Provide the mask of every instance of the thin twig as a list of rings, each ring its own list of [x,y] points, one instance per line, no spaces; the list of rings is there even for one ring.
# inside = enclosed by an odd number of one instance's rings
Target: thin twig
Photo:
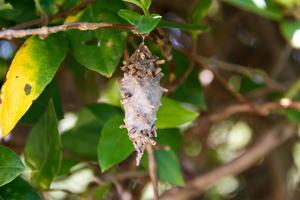
[[[272,111],[279,110],[287,109],[290,108],[295,109],[300,111],[300,102],[298,101],[291,101],[287,100],[288,102],[283,101],[275,102],[267,102],[260,104],[251,103],[251,107],[248,103],[246,104],[238,104],[229,106],[225,108],[220,111],[208,115],[207,119],[211,122],[217,122],[227,118],[235,114],[242,113],[246,113],[244,112],[256,114],[263,116],[269,115]],[[254,106],[257,109],[253,109]]]
[[[147,145],[147,150],[149,162],[149,172],[153,188],[153,194],[154,192],[153,200],[158,200],[158,188],[157,171],[157,166],[154,153],[153,147],[151,145]]]
[[[204,62],[203,61],[197,54],[193,53],[185,52],[181,50],[177,49],[180,51],[185,54],[185,55],[199,66],[199,64],[202,68],[211,70],[213,72],[216,79],[224,88],[226,90],[234,97],[240,102],[243,103],[247,102],[247,99],[242,95],[231,87],[228,83],[226,79],[225,79],[220,75],[217,73],[215,69],[209,68],[209,64]]]
[[[123,200],[132,200],[132,195],[126,190],[125,190],[121,184],[114,176],[110,175],[111,176],[107,176],[108,178],[115,186],[120,199]]]
[[[191,63],[187,69],[181,77],[173,82],[168,88],[167,86],[168,92],[168,93],[172,93],[173,92],[181,85],[185,82],[193,70],[194,69],[194,65]]]
[[[283,86],[275,81],[267,75],[258,72],[257,69],[250,68],[242,65],[230,63],[213,58],[208,58],[198,55],[193,55],[194,60],[195,60],[203,65],[206,65],[210,69],[218,68],[219,69],[236,73],[243,75],[250,78],[256,78],[254,77],[261,78],[271,89],[281,90],[281,91],[285,89]]]
[[[32,35],[38,35],[42,37],[46,37],[50,34],[68,30],[75,29],[83,31],[89,30],[104,29],[117,29],[122,30],[133,31],[135,30],[134,26],[123,24],[102,23],[93,23],[83,22],[79,22],[77,23],[70,23],[56,26],[46,27],[46,26],[39,28],[20,30],[7,29],[7,30],[0,31],[0,37],[1,39],[5,39],[20,38]]]
[[[217,181],[226,176],[231,176],[236,175],[244,171],[255,164],[258,160],[264,157],[274,149],[296,135],[296,128],[291,126],[277,126],[267,131],[267,132],[256,144],[251,147],[238,157],[232,161],[209,172],[203,175],[201,175],[188,182],[186,188],[182,189],[176,188],[169,191],[164,194],[161,199],[166,200],[183,200],[192,199],[193,197],[201,195],[202,193],[217,182]]]
[[[270,73],[272,78],[276,79],[281,74],[282,70],[283,70],[287,67],[286,64],[293,49],[289,43],[286,43],[286,44],[281,51],[278,57],[275,62],[273,67]]]

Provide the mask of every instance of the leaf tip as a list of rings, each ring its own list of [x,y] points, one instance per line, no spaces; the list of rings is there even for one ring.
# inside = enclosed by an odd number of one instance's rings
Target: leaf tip
[[[107,165],[102,165],[104,164],[99,163],[101,172],[102,173],[106,172],[109,168],[110,169],[111,166]]]

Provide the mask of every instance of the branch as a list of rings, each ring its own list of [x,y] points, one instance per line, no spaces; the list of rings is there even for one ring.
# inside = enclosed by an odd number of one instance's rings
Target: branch
[[[186,71],[183,74],[180,78],[176,80],[168,87],[167,86],[168,92],[168,94],[172,93],[181,85],[187,80],[189,76],[192,72],[194,68],[194,65],[192,64],[190,64]]]
[[[158,188],[157,171],[157,167],[155,158],[153,148],[151,145],[147,145],[147,150],[149,161],[149,172],[153,188],[153,191],[154,195],[153,200],[158,200]]]
[[[89,30],[104,29],[117,29],[122,30],[133,31],[135,30],[134,26],[123,24],[102,23],[77,22],[79,23],[71,23],[55,26],[48,27],[44,26],[45,27],[38,28],[19,30],[8,29],[6,30],[0,31],[0,39],[5,39],[20,38],[32,35],[37,35],[41,37],[46,37],[50,34],[59,32],[64,31],[75,29],[83,31]]]
[[[246,113],[252,113],[264,116],[269,115],[272,111],[276,110],[289,109],[287,108],[299,110],[300,112],[300,101],[291,101],[288,99],[282,99],[281,101],[277,102],[267,102],[260,104],[241,104],[233,105],[229,106],[222,110],[208,115],[207,119],[211,122],[217,122],[227,118],[235,114],[248,112]]]
[[[274,149],[293,137],[296,136],[297,131],[295,127],[287,126],[276,126],[268,131],[256,144],[251,147],[238,157],[232,161],[209,172],[203,175],[201,175],[188,182],[186,188],[182,189],[176,188],[166,192],[161,199],[166,200],[182,200],[191,199],[202,194],[206,190],[213,185],[222,178],[226,176],[233,176],[238,174],[244,171],[249,168],[253,165],[260,159],[264,157]]]
[[[235,98],[240,102],[242,103],[247,102],[247,99],[237,91],[232,88],[229,84],[227,80],[222,77],[216,70],[211,68],[209,63],[203,61],[202,58],[195,53],[186,52],[181,50],[177,48],[177,50],[183,53],[184,54],[195,63],[205,69],[208,69],[212,71],[216,79],[224,88],[226,90]]]
[[[213,68],[216,68],[240,74],[251,78],[259,76],[268,86],[269,87],[275,90],[277,90],[282,91],[286,89],[280,84],[271,78],[267,75],[260,73],[255,69],[251,68],[241,65],[230,63],[212,58],[208,58],[196,54],[190,55],[189,54],[189,58],[195,62],[209,69],[214,71],[215,69]],[[188,53],[184,52],[183,53],[187,55],[187,54]]]

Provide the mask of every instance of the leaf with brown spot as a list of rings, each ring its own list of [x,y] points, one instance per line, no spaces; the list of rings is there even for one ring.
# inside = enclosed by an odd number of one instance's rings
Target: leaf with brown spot
[[[14,59],[13,60],[6,77],[6,81],[1,90],[2,94],[1,95],[2,104],[0,106],[0,133],[5,136],[13,129],[16,124],[29,108],[34,100],[40,95],[46,86],[53,78],[59,66],[63,60],[67,52],[67,43],[65,38],[60,34],[55,34],[50,36],[46,39],[42,40],[35,36],[29,38],[18,51]]]

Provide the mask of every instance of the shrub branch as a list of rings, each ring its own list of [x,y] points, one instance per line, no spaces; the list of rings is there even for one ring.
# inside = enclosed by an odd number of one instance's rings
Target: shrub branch
[[[71,23],[55,26],[48,27],[46,26],[39,28],[28,29],[16,30],[12,29],[8,29],[1,31],[0,32],[0,39],[7,39],[9,40],[13,38],[20,38],[33,35],[37,35],[43,38],[47,37],[49,34],[70,30],[75,29],[83,31],[91,30],[104,29],[114,29],[130,31],[134,31],[135,27],[131,25],[122,24],[102,23],[77,22],[79,23]]]

